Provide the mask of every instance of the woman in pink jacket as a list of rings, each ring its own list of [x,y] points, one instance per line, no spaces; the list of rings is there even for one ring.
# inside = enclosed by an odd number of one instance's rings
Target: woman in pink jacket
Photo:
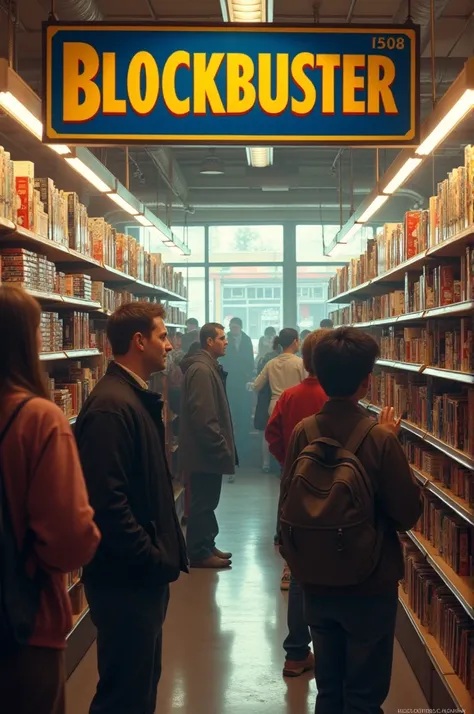
[[[3,714],[65,714],[63,656],[67,635],[72,626],[71,606],[66,588],[65,574],[84,565],[92,559],[100,539],[88,498],[74,438],[67,419],[59,408],[49,400],[39,358],[40,342],[40,308],[38,303],[24,291],[16,287],[1,286],[0,293],[0,554],[0,708]]]

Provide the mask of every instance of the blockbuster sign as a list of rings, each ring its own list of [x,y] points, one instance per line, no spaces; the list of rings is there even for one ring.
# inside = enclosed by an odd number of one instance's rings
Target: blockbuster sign
[[[92,145],[132,144],[136,143],[282,145],[310,144],[380,146],[403,146],[417,144],[419,128],[419,30],[412,26],[310,26],[248,25],[190,26],[54,23],[44,25],[44,140],[50,142]]]

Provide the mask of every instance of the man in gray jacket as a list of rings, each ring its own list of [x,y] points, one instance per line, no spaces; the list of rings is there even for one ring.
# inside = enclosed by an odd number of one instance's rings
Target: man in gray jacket
[[[223,326],[217,323],[210,323],[203,326],[200,332],[200,351],[185,358],[181,364],[184,375],[180,421],[179,446],[180,467],[190,476],[191,500],[187,532],[187,543],[191,567],[208,568],[225,568],[231,565],[231,553],[221,551],[216,548],[215,541],[219,531],[215,510],[219,504],[223,474],[235,474],[236,454],[232,422],[225,387],[226,374],[217,360],[225,355],[228,343]]]

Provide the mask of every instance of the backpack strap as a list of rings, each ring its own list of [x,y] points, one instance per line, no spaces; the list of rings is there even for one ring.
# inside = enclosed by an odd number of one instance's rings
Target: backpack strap
[[[355,455],[356,455],[365,439],[377,423],[376,421],[368,417],[367,418],[361,419],[352,433],[344,448]]]
[[[7,433],[17,417],[23,408],[33,397],[27,397],[18,404],[13,411],[8,420],[4,428],[0,434],[0,445],[1,445]]]
[[[306,438],[309,444],[322,436],[319,426],[317,422],[316,416],[312,415],[314,416],[307,417],[302,421]]]

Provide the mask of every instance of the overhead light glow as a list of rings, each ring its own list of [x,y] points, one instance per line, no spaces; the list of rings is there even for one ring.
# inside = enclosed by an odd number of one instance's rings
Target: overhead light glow
[[[11,116],[18,121],[40,141],[42,141],[43,131],[43,127],[42,122],[38,119],[9,91],[2,91],[0,94],[0,106]],[[69,147],[59,144],[55,145],[47,144],[48,147],[60,155],[66,155],[71,153]]]
[[[389,198],[389,195],[378,195],[372,202],[357,221],[358,224],[362,224],[368,221]]]
[[[273,21],[273,0],[221,0],[221,8],[224,21],[237,22],[253,22],[260,23]]]
[[[389,195],[393,194],[407,179],[416,169],[423,160],[420,158],[412,157],[407,160],[394,177],[383,190],[383,193]]]
[[[62,156],[65,156],[71,153],[71,151],[69,147],[65,145],[57,144],[46,144],[48,147],[57,153]]]
[[[253,167],[260,168],[264,168],[273,165],[273,147],[246,147],[247,160],[248,164]]]
[[[474,106],[474,90],[468,88],[464,93],[417,149],[416,152],[418,155],[425,156],[431,153],[446,137]]]
[[[77,157],[66,157],[64,160],[101,193],[110,193],[113,189],[103,181],[82,161]]]
[[[135,219],[144,226],[147,227],[153,227],[153,223],[147,219],[144,215],[140,214],[136,215],[135,214]]]
[[[116,193],[109,193],[108,195],[110,199],[114,201],[116,204],[130,215],[135,216],[139,216],[139,211],[136,209],[118,194]]]

